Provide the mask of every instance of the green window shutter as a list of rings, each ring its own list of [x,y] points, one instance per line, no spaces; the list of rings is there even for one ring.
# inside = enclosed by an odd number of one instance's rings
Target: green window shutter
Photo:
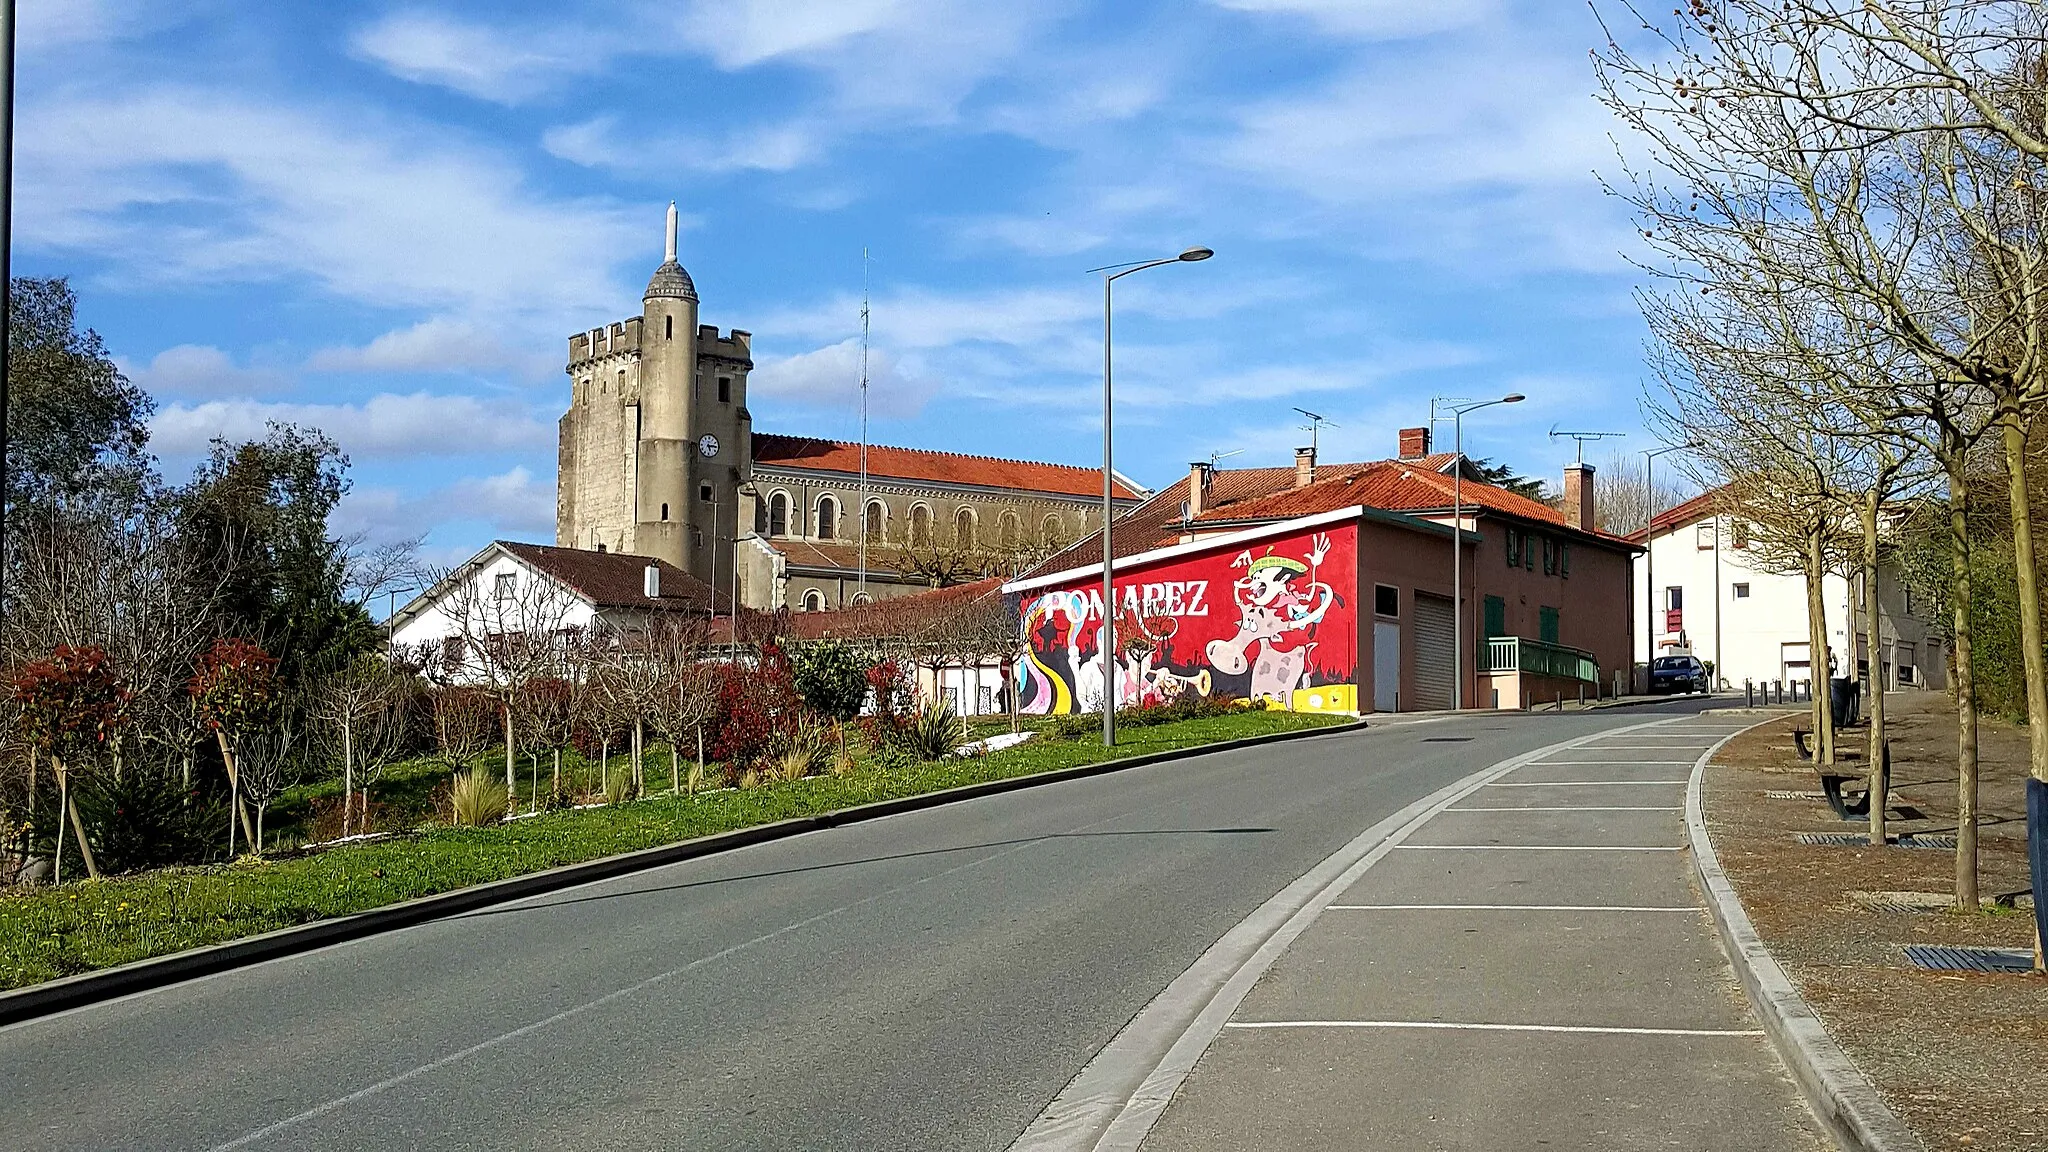
[[[1484,598],[1484,636],[1489,638],[1506,635],[1505,618],[1505,602],[1502,597],[1489,595]]]
[[[1568,542],[1561,546],[1560,573],[1562,577],[1568,578],[1570,574],[1571,549]]]
[[[1556,571],[1556,550],[1554,541],[1548,537],[1544,537],[1542,542],[1543,568],[1545,575],[1554,575]]]
[[[1544,606],[1539,608],[1539,641],[1550,644],[1559,644],[1559,611],[1556,607]]]
[[[1520,545],[1519,533],[1514,527],[1507,527],[1503,534],[1505,545],[1505,552],[1508,566],[1513,567],[1517,565]]]

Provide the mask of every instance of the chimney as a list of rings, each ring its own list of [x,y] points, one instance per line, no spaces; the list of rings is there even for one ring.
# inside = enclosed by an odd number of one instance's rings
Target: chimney
[[[1297,448],[1295,455],[1295,466],[1296,470],[1295,487],[1300,488],[1314,483],[1316,472],[1316,449],[1312,447]]]
[[[1186,516],[1190,521],[1200,516],[1207,506],[1212,474],[1212,465],[1205,461],[1191,462],[1186,504],[1187,510]]]
[[[1399,432],[1398,449],[1400,460],[1415,460],[1429,455],[1431,448],[1431,433],[1428,427],[1403,428]]]
[[[650,599],[659,599],[661,595],[660,586],[660,568],[654,564],[650,564],[645,567],[643,575],[643,585],[644,595]]]
[[[1564,512],[1568,525],[1587,531],[1595,530],[1595,504],[1594,467],[1581,462],[1566,465],[1564,476]]]

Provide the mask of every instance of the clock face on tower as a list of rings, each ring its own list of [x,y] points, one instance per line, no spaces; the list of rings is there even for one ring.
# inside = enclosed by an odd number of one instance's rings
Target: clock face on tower
[[[701,455],[707,459],[716,457],[719,450],[719,442],[715,436],[707,433],[700,438],[698,445]]]

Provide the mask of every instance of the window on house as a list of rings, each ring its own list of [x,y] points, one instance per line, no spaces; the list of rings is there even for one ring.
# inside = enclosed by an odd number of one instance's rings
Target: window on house
[[[825,606],[825,596],[819,591],[814,589],[805,593],[803,600],[803,610],[809,612],[822,611]]]
[[[788,520],[789,500],[786,494],[778,492],[771,496],[769,503],[768,524],[768,535],[780,537],[787,534]]]
[[[865,524],[866,537],[874,542],[884,542],[886,538],[885,524],[886,506],[880,501],[871,501],[867,506]]]
[[[670,517],[669,504],[665,502],[660,505],[660,520],[666,522]]]
[[[497,573],[494,579],[494,598],[501,603],[508,602],[515,598],[516,590],[516,575],[512,573]]]
[[[706,503],[712,503],[715,498],[712,484],[708,482],[704,482],[700,484],[700,501]]]
[[[1400,614],[1400,596],[1398,587],[1376,584],[1374,588],[1374,609],[1376,614],[1384,617],[1397,618]]]
[[[1522,565],[1526,570],[1534,571],[1536,566],[1536,538],[1525,533],[1522,538],[1523,548],[1523,560]]]
[[[1710,521],[1696,526],[1696,548],[1700,550],[1712,550],[1715,546],[1717,521]]]
[[[956,515],[956,545],[964,550],[976,547],[976,533],[975,516],[971,509],[962,507]]]
[[[728,376],[721,376],[717,378],[718,390],[718,400],[722,403],[729,403],[731,399],[731,392],[732,378]]]
[[[1746,582],[1739,582],[1732,585],[1732,595],[1734,599],[1747,599],[1751,596],[1750,584]]]
[[[836,535],[836,526],[839,513],[837,500],[831,494],[820,497],[817,508],[817,536],[821,539],[833,539]]]
[[[1511,526],[1506,528],[1504,534],[1507,563],[1509,567],[1518,567],[1521,562],[1521,531]]]
[[[1749,525],[1744,521],[1736,520],[1731,522],[1730,531],[1731,548],[1738,550],[1746,549],[1749,544]]]
[[[1665,591],[1665,608],[1669,611],[1683,611],[1683,588],[1679,586],[1668,586]]]
[[[1556,571],[1556,561],[1554,541],[1548,537],[1543,537],[1542,544],[1543,572],[1547,575],[1554,575]]]

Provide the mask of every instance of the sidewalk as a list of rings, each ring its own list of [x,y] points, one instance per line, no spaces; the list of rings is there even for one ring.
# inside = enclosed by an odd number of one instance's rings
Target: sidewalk
[[[1612,734],[1517,768],[1430,819],[1329,906],[1251,991],[1150,1132],[1146,1149],[1462,1149],[1529,1148],[1819,1150],[1828,1146],[1752,1013],[1717,941],[1692,877],[1682,813],[1685,782],[1699,754],[1755,717],[1681,717],[1659,727]]]

